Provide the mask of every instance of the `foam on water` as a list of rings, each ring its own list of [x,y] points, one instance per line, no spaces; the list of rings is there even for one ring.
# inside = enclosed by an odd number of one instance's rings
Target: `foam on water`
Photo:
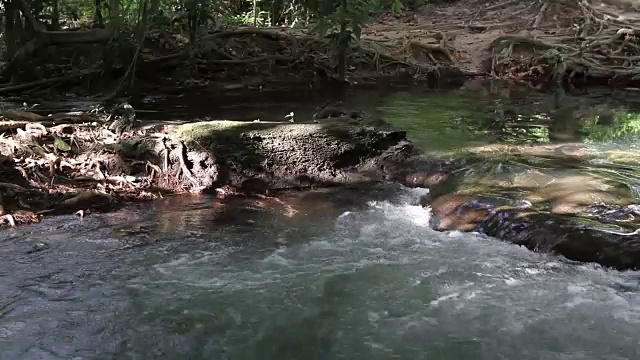
[[[287,306],[308,304],[321,294],[327,283],[339,278],[347,288],[365,286],[367,296],[355,300],[359,305],[352,307],[345,303],[345,318],[358,318],[363,311],[370,322],[375,321],[380,332],[399,332],[391,337],[399,341],[402,336],[438,324],[447,323],[442,331],[461,336],[470,336],[493,331],[525,336],[542,324],[557,336],[575,336],[579,343],[580,335],[562,325],[565,321],[581,327],[586,320],[598,326],[614,327],[618,332],[632,334],[640,318],[640,294],[637,289],[639,274],[607,271],[593,265],[572,263],[551,255],[535,254],[525,249],[476,234],[438,233],[428,228],[429,210],[412,204],[422,194],[408,189],[402,196],[404,203],[396,201],[371,201],[364,211],[349,210],[336,217],[332,230],[322,239],[278,249],[263,257],[219,268],[214,262],[220,257],[201,258],[199,262],[180,262],[189,265],[183,268],[174,263],[160,264],[157,270],[170,275],[175,283],[188,284],[226,293],[259,291],[261,298],[284,301],[277,306],[272,304],[269,311],[287,311]],[[636,287],[634,291],[622,292],[616,289],[615,283],[624,282]],[[584,341],[590,343],[598,330],[585,331]],[[391,346],[389,342],[372,341],[374,348]],[[388,315],[389,311],[407,313],[401,316]],[[291,290],[295,295],[281,297]],[[356,337],[364,328],[353,332]],[[207,270],[197,268],[200,262]],[[380,306],[388,313],[380,312]]]
[[[96,288],[95,293],[127,295],[117,301],[107,297],[96,305],[97,313],[86,311],[87,329],[106,336],[100,348],[118,358],[137,357],[141,358],[316,359],[350,359],[433,358],[490,360],[497,359],[635,359],[638,352],[637,331],[640,320],[640,273],[608,271],[592,264],[577,264],[553,255],[540,254],[478,234],[434,232],[428,225],[431,212],[417,204],[423,190],[405,189],[397,196],[338,211],[333,217],[319,220],[322,233],[297,232],[288,227],[264,229],[256,225],[243,232],[218,232],[212,241],[200,243],[198,248],[176,254],[169,246],[157,248],[163,254],[156,263],[123,268],[123,290]],[[40,321],[41,330],[28,325],[36,318],[46,314],[34,314],[21,325],[0,327],[0,338],[28,336],[58,336],[50,329],[59,328],[65,319]],[[235,247],[223,236],[256,239],[275,245],[279,239],[287,239],[288,246]],[[114,335],[126,338],[129,353],[108,347]],[[71,314],[62,301],[54,314]]]

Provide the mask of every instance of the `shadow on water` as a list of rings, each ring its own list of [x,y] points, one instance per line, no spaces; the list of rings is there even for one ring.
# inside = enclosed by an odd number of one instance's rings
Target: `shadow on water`
[[[131,206],[114,213],[92,215],[82,221],[74,217],[47,218],[42,224],[0,232],[0,359],[440,359],[636,359],[638,350],[637,328],[640,323],[640,273],[619,273],[549,255],[538,254],[475,234],[439,233],[428,228],[430,213],[417,203],[427,190],[387,185],[367,188],[316,190],[305,193],[285,192],[268,199],[239,199],[225,206],[209,196],[171,197],[155,203]],[[347,106],[377,114],[403,130],[426,152],[436,156],[465,159],[461,177],[465,187],[497,196],[533,194],[549,185],[574,187],[577,182],[600,189],[604,179],[632,190],[640,184],[635,144],[640,130],[640,103],[629,102],[629,95],[602,90],[579,93],[537,93],[526,87],[470,83],[463,88],[445,90],[409,88],[368,90],[357,93],[282,96],[216,104],[206,97],[164,99],[147,103],[142,117],[147,121],[203,118],[280,119],[290,112],[309,114],[328,99],[343,99]]]

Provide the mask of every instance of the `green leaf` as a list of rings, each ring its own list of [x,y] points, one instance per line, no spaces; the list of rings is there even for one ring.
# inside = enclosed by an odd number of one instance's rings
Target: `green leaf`
[[[63,152],[67,152],[71,151],[71,146],[65,142],[65,141],[58,137],[55,137],[54,140],[54,146],[59,150]]]
[[[402,3],[400,0],[394,0],[392,6],[392,13],[397,14],[404,12],[406,9],[406,8]]]

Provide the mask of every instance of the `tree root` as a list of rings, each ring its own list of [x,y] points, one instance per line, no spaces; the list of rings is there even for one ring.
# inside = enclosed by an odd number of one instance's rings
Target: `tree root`
[[[186,156],[186,147],[182,141],[179,141],[178,154],[179,161],[181,170],[185,177],[186,177],[193,183],[195,188],[199,188],[200,184],[196,178],[192,174],[187,165]]]
[[[255,58],[241,59],[216,60],[208,60],[207,62],[210,64],[247,64],[264,62],[271,61],[277,61],[290,62],[295,60],[295,58],[290,56],[276,55],[267,55]]]
[[[492,42],[489,49],[493,54],[493,65],[497,72],[521,78],[529,77],[533,74],[538,77],[551,77],[559,81],[573,81],[578,74],[590,78],[602,78],[626,80],[640,80],[640,46],[636,32],[640,33],[640,21],[629,19],[622,21],[593,7],[587,0],[562,0],[560,1],[543,3],[530,23],[534,30],[544,26],[544,15],[551,10],[551,6],[563,6],[570,9],[566,12],[572,14],[571,22],[579,25],[574,30],[576,35],[568,37],[565,32],[557,31],[561,35],[553,37],[547,36],[543,39],[533,36],[502,36]]]
[[[0,158],[0,216],[13,215],[17,224],[29,219],[25,214],[33,210],[42,213],[58,212],[60,206],[67,210],[89,210],[95,207],[94,200],[104,200],[108,198],[136,200],[152,199],[158,197],[148,191],[169,193],[185,187],[197,188],[197,181],[188,168],[183,154],[175,158],[180,161],[179,171],[183,173],[183,181],[176,177],[164,182],[161,177],[162,147],[157,140],[159,134],[153,129],[132,131],[118,137],[107,131],[101,131],[106,121],[83,113],[59,114],[45,117],[22,111],[3,111],[4,116],[27,127],[26,133],[3,133],[0,138],[0,151],[8,156]],[[73,132],[57,132],[55,128],[44,128],[59,121],[65,124],[83,122],[91,120],[86,126],[73,126]],[[74,145],[68,151],[56,150],[55,139]],[[97,195],[79,205],[74,199],[83,196],[85,190]],[[38,124],[37,133],[29,133],[29,124]],[[13,143],[25,145],[25,149],[11,149]],[[169,141],[168,135],[162,134],[162,142]],[[148,143],[151,138],[157,139],[154,143]],[[183,146],[174,140],[174,145]],[[29,211],[21,213],[25,208]]]
[[[425,44],[413,41],[409,42],[410,47],[418,48],[424,51],[429,55],[435,53],[439,53],[445,56],[446,59],[451,63],[455,63],[456,61],[455,57],[451,53],[446,47],[441,45]],[[431,56],[432,61],[437,62]]]
[[[481,13],[484,13],[489,12],[495,10],[499,10],[508,6],[516,4],[520,2],[520,0],[507,0],[509,1],[502,2],[498,4],[483,8],[480,9],[469,22],[466,26],[470,26]]]
[[[533,22],[533,27],[534,29],[539,27],[541,23],[544,18],[545,13],[548,7],[549,7],[549,3],[547,2],[545,2],[541,8],[539,12],[536,16]]]

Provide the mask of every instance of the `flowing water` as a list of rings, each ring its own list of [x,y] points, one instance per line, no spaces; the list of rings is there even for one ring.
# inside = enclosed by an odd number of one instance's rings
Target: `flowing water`
[[[540,254],[481,235],[455,232],[439,233],[428,228],[430,213],[416,203],[428,190],[390,185],[364,189],[317,190],[302,194],[281,194],[278,200],[246,200],[224,209],[207,196],[184,196],[127,208],[111,214],[97,214],[82,220],[72,217],[51,218],[38,225],[0,232],[0,359],[485,359],[637,359],[640,355],[640,273],[610,271],[591,264],[576,264],[557,256]],[[455,104],[442,100],[439,107],[449,112],[451,122],[443,122],[444,115],[426,122],[424,126],[441,135],[414,132],[412,136],[439,151],[450,150],[453,144],[431,142],[447,132],[460,134],[451,141],[472,144],[505,141],[537,141],[515,130],[501,140],[478,126],[477,108],[467,108],[467,114],[455,113],[467,98]],[[395,121],[421,128],[410,121],[421,104],[438,105],[434,95],[411,96],[403,93],[381,99],[376,111],[394,115]],[[44,251],[32,251],[36,243],[46,243]],[[474,104],[495,103],[486,96]]]

